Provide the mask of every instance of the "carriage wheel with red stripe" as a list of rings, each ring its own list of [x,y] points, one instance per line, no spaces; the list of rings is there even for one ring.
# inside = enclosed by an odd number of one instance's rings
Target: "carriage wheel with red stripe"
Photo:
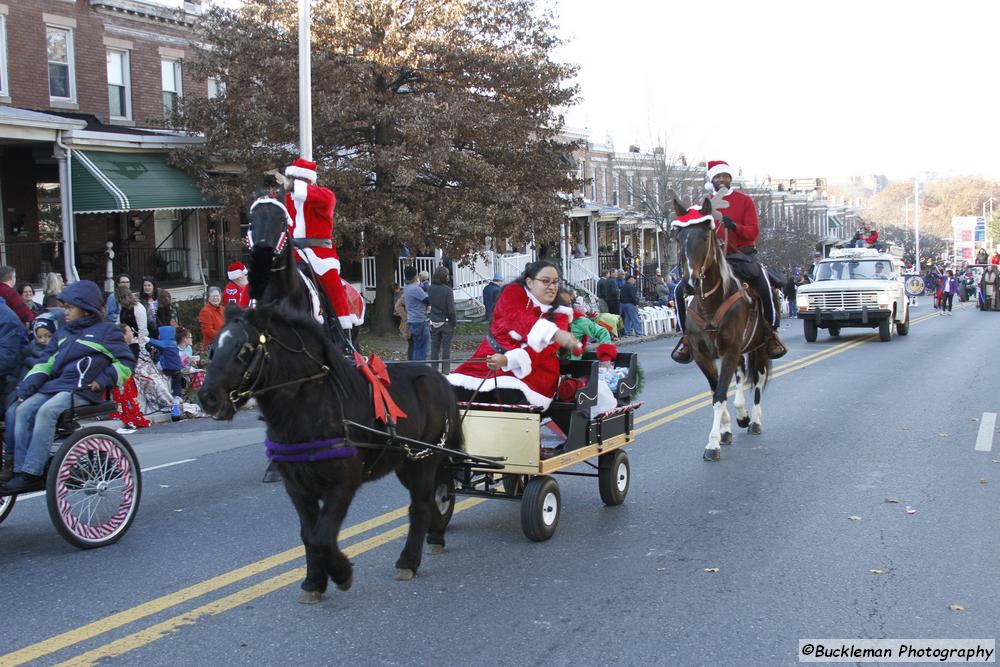
[[[135,453],[127,441],[115,431],[101,427],[87,427],[76,432],[63,443],[53,458],[48,472],[47,487],[48,508],[51,520],[62,537],[78,548],[87,549],[113,544],[127,532],[136,515],[141,495],[141,474]]]
[[[0,523],[2,523],[12,511],[16,500],[16,496],[0,496]]]

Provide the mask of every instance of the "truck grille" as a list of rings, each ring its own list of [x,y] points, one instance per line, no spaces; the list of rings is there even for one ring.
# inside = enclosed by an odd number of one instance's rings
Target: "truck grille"
[[[810,310],[861,310],[863,305],[867,305],[869,309],[877,309],[877,292],[873,291],[853,292],[823,292],[808,295]]]

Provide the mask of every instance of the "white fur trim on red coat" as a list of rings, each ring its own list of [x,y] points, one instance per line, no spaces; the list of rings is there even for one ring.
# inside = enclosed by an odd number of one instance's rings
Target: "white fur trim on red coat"
[[[523,348],[517,348],[505,352],[504,355],[507,359],[507,364],[501,368],[504,371],[513,373],[516,378],[521,379],[529,375],[532,370],[532,362],[530,356]]]
[[[295,178],[302,178],[308,180],[314,184],[317,182],[317,175],[315,171],[292,165],[289,165],[285,170],[285,176]]]
[[[363,323],[359,317],[353,313],[349,315],[338,316],[338,321],[342,329],[350,329],[356,326],[361,326]]]
[[[530,404],[546,409],[548,409],[553,399],[552,395],[547,397],[531,389],[521,380],[515,377],[507,375],[491,377],[485,379],[458,373],[451,373],[446,378],[450,384],[474,391],[485,392],[493,391],[498,388],[513,389],[520,390]]]
[[[304,257],[309,264],[317,274],[321,276],[332,270],[340,271],[340,263],[338,258],[332,257],[321,258],[316,254],[312,248],[299,249],[300,256]]]
[[[527,338],[527,343],[535,352],[540,352],[550,344],[559,328],[555,323],[545,319],[540,319],[532,326]]]

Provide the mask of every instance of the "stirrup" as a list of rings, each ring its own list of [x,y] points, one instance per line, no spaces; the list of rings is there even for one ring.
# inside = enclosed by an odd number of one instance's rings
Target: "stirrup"
[[[768,356],[772,359],[777,359],[783,357],[788,351],[787,347],[782,343],[776,332],[773,332],[767,346]]]
[[[676,363],[686,364],[692,361],[691,351],[686,336],[682,336],[672,352],[671,357]]]

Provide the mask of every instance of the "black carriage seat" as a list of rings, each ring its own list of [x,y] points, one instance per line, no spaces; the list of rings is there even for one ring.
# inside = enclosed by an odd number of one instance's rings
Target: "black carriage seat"
[[[567,436],[562,451],[569,451],[591,444],[595,431],[590,415],[591,410],[597,403],[598,384],[602,381],[599,377],[599,362],[594,354],[588,352],[579,360],[561,362],[561,374],[577,378],[588,378],[587,385],[577,391],[573,402],[555,400],[544,414],[552,419]],[[626,375],[620,380],[614,393],[619,406],[628,404],[636,389],[637,359],[634,353],[620,353],[614,363],[615,368],[628,368]],[[608,432],[608,436],[618,434]]]
[[[110,393],[106,393],[103,401],[93,404],[86,403],[76,404],[61,414],[56,427],[56,437],[66,437],[80,428],[79,420],[100,417],[105,417],[118,409],[117,401],[110,400]]]

